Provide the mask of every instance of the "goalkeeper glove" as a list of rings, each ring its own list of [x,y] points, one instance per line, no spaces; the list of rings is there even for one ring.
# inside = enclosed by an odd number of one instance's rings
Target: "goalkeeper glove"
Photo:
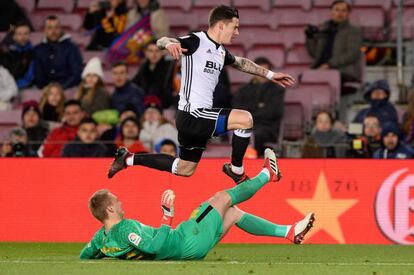
[[[163,194],[161,200],[161,207],[163,214],[162,223],[171,226],[174,215],[174,205],[175,195],[173,191],[171,190],[165,190]]]

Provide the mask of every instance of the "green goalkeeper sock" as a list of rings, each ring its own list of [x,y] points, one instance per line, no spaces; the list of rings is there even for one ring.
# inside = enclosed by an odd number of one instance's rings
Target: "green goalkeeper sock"
[[[225,191],[230,195],[232,201],[232,205],[235,205],[247,200],[250,198],[261,188],[268,182],[270,177],[267,169],[263,169],[257,176],[251,179],[247,180],[232,188]]]
[[[283,225],[278,225],[259,217],[252,215],[248,213],[244,213],[240,220],[236,224],[236,226],[245,231],[251,234],[259,236],[269,236],[282,237],[286,237],[287,234],[291,226]]]

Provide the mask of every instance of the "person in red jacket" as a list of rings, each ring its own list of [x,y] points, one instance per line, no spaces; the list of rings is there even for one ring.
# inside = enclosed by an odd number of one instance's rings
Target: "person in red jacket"
[[[128,151],[135,153],[148,153],[148,149],[144,147],[144,146],[139,139],[140,125],[136,118],[128,117],[121,123],[120,130],[121,128],[120,134],[115,140],[115,145],[117,148],[124,147],[128,149]]]
[[[68,100],[65,104],[64,108],[63,119],[62,118],[63,125],[51,131],[47,137],[43,145],[43,149],[39,155],[45,157],[60,157],[64,146],[67,142],[73,140],[76,136],[79,124],[85,115],[79,101],[75,100]]]

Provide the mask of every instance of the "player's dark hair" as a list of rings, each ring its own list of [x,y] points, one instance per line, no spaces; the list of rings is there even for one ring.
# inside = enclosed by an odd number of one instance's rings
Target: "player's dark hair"
[[[239,18],[239,14],[237,9],[234,7],[227,6],[223,5],[219,5],[211,10],[210,12],[209,19],[209,27],[213,27],[218,22],[223,20],[227,21],[231,21],[234,17]]]
[[[261,57],[257,57],[254,61],[255,63],[259,65],[263,64],[268,65],[271,70],[273,67],[273,65],[268,58],[260,56]]]
[[[96,121],[93,119],[89,117],[85,117],[87,118],[82,119],[79,125],[80,127],[83,124],[94,124],[96,126],[98,125]]]
[[[344,0],[335,0],[335,2],[334,0],[330,6],[331,9],[338,4],[340,4],[345,3],[347,7],[348,12],[350,12],[352,8],[350,3],[348,1]]]
[[[112,201],[109,191],[106,189],[101,189],[94,193],[89,200],[89,208],[93,216],[97,219],[102,222],[104,222],[108,217],[106,210],[107,207],[111,205]]]
[[[111,67],[111,69],[113,69],[120,66],[125,66],[128,71],[128,65],[124,62],[121,61],[119,62],[114,63]]]
[[[64,104],[64,108],[65,110],[68,106],[72,106],[74,105],[79,106],[83,111],[83,109],[79,100],[71,99],[69,100],[67,100]]]

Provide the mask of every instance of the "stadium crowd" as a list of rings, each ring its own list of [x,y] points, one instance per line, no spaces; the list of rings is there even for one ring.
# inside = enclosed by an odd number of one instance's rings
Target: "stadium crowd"
[[[32,24],[29,15],[13,0],[5,0],[0,3],[0,32],[8,32],[2,39],[0,49],[0,112],[15,109],[21,110],[21,125],[9,130],[1,141],[1,157],[112,157],[118,147],[124,146],[134,153],[159,152],[176,155],[179,148],[174,120],[180,86],[180,65],[156,46],[156,39],[170,34],[168,14],[156,0],[135,0],[131,6],[125,0],[91,1],[87,10],[83,12],[83,29],[88,32],[90,40],[84,51],[104,51],[106,55],[94,56],[84,61],[82,50],[65,30],[58,15],[44,15],[44,37],[39,44],[33,45],[31,41]],[[354,84],[363,82],[361,70],[361,51],[363,36],[360,28],[350,22],[351,5],[345,1],[331,1],[331,18],[319,25],[310,24],[304,29],[306,49],[312,59],[311,68],[318,71],[337,70],[341,76],[339,107],[313,109],[313,120],[304,137],[298,138],[304,142],[301,157],[398,158],[414,158],[414,92],[410,93],[406,110],[401,121],[390,97],[392,91],[386,79],[380,79],[363,88],[356,89]],[[214,96],[214,107],[237,108],[251,111],[255,122],[254,135],[250,144],[254,151],[253,156],[262,156],[266,146],[281,146],[284,136],[283,120],[292,114],[284,112],[285,96],[290,92],[262,77],[255,76],[247,83],[234,89],[228,70],[223,69]],[[345,112],[360,93],[357,89],[363,89],[363,99],[368,107],[359,111],[353,121],[346,121]],[[22,91],[35,87],[43,91],[39,100],[21,101]],[[275,68],[275,61],[266,56],[258,56],[253,60],[258,64],[269,69]],[[219,141],[225,144],[229,139],[225,137]],[[112,85],[106,85],[110,77]],[[244,15],[241,11],[241,25]]]

